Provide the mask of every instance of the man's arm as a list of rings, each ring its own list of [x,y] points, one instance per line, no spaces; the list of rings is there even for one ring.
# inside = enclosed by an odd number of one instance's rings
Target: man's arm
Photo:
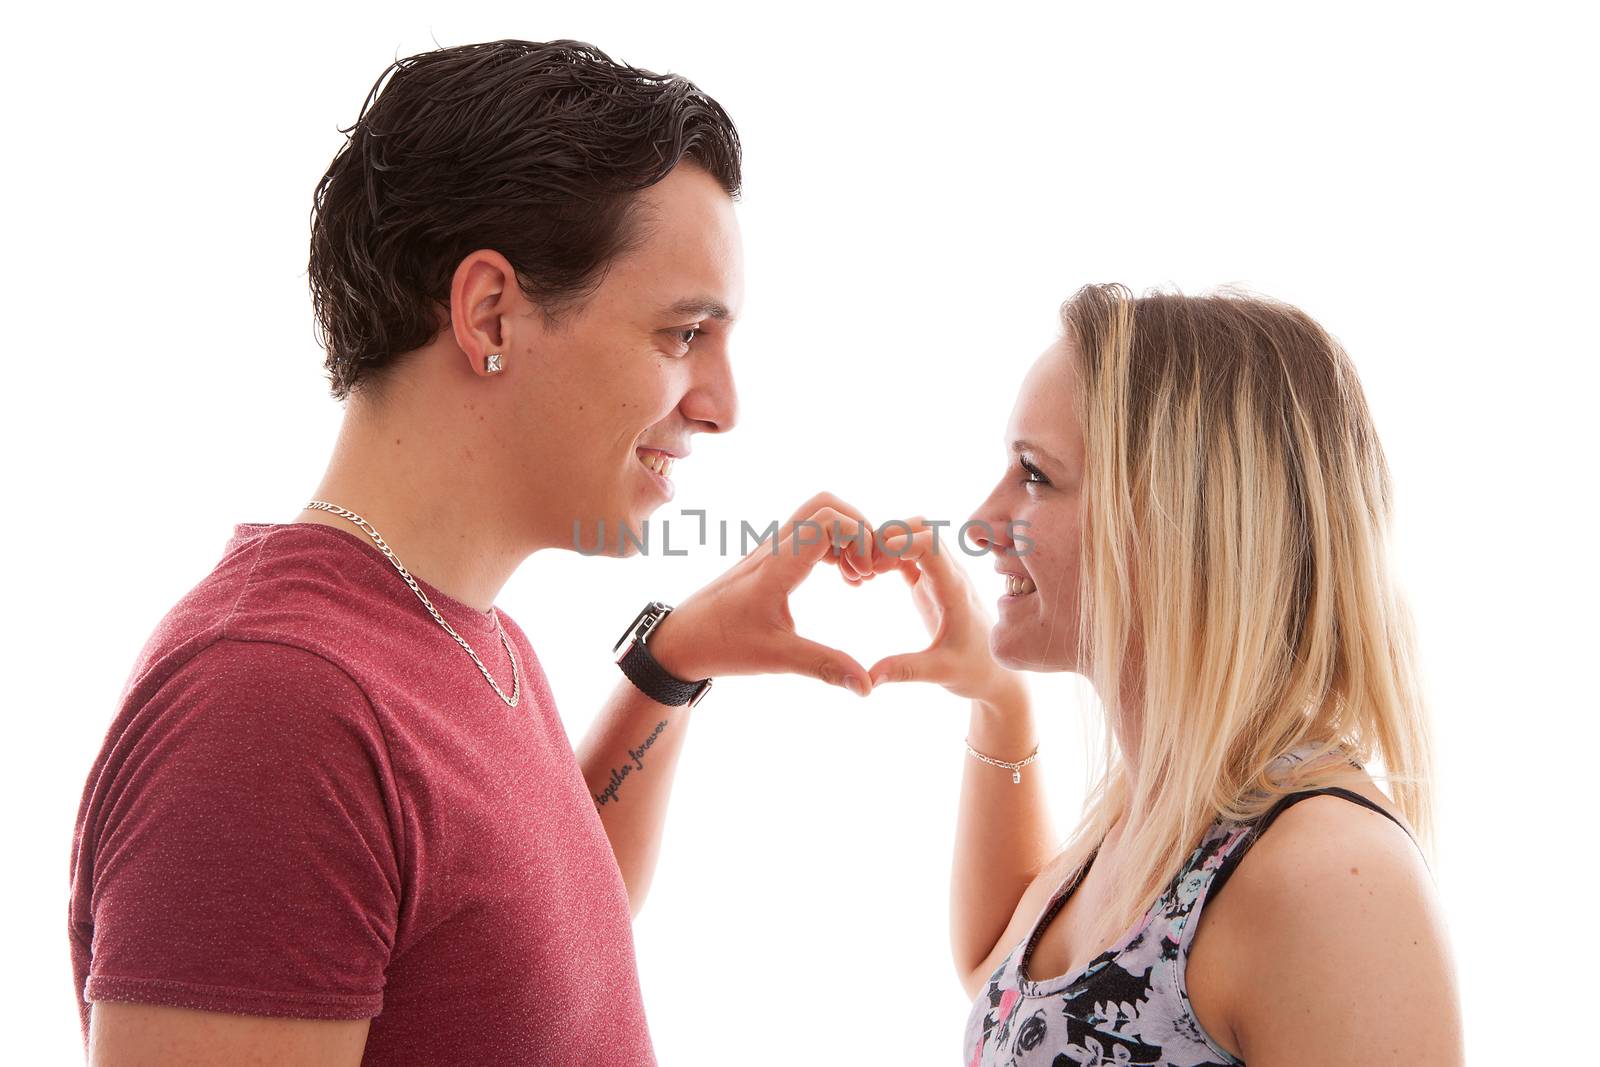
[[[72,920],[92,929],[93,957],[79,994],[89,999],[87,1055],[95,1065],[220,1064],[351,1065],[361,1061],[371,1017],[377,1014],[399,912],[397,865],[376,756],[384,743],[364,692],[341,667],[310,651],[282,643],[224,638],[189,658],[140,708],[139,727],[122,734],[115,752],[160,752],[160,759],[109,759],[97,776],[81,822],[85,836],[74,866]]]
[[[796,673],[845,687],[865,697],[872,685],[866,669],[845,653],[796,635],[786,599],[819,561],[835,563],[848,583],[857,584],[895,564],[874,554],[873,531],[859,512],[825,492],[801,506],[782,528],[710,584],[693,594],[658,624],[646,641],[653,657],[669,674],[686,681],[734,675]],[[647,698],[623,677],[578,748],[577,755],[628,890],[632,914],[639,914],[655,867],[676,765],[691,714],[687,707],[667,707]]]
[[[676,767],[691,714],[689,706],[668,707],[649,699],[624,676],[613,690],[577,751],[579,761],[627,887],[632,915],[639,914],[653,876]],[[648,642],[653,656],[658,650],[658,640],[675,620],[669,615]]]
[[[361,1062],[371,1019],[333,1020],[257,1016],[130,1002],[98,1001],[91,1005],[88,1063],[91,1067],[247,1067],[253,1065],[280,1067],[355,1067]]]

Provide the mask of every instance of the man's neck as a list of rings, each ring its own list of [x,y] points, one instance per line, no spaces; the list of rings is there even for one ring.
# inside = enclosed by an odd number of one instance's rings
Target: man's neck
[[[348,412],[326,472],[310,500],[322,500],[360,516],[375,530],[410,574],[477,610],[487,612],[511,575],[533,548],[515,543],[511,532],[514,517],[494,506],[496,496],[484,482],[489,472],[440,445],[440,439],[414,429],[398,432],[379,418],[353,409]],[[349,518],[323,510],[305,508],[291,521],[324,524],[370,540],[371,534]]]

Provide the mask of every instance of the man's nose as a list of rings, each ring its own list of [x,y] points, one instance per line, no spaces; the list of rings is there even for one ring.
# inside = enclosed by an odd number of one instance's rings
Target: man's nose
[[[726,359],[720,359],[707,368],[686,397],[683,406],[684,416],[695,423],[697,432],[724,433],[732,429],[738,421],[738,397],[731,370]]]

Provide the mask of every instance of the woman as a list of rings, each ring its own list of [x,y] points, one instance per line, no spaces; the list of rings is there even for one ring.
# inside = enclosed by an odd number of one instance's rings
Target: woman
[[[1441,914],[1420,846],[1429,832],[1429,749],[1408,616],[1387,568],[1384,541],[1392,504],[1388,472],[1354,369],[1336,342],[1301,311],[1266,300],[1233,296],[1132,295],[1120,286],[1089,286],[1063,306],[1064,335],[1031,368],[1010,419],[1007,472],[970,521],[968,539],[989,550],[1006,584],[995,626],[933,528],[889,540],[935,640],[926,651],[877,663],[873,681],[933,680],[972,703],[952,884],[952,939],[959,974],[974,1001],[962,1061],[971,1065],[1186,1064],[1459,1064],[1462,1056],[1457,1000]],[[1066,848],[1054,848],[1023,671],[1076,671],[1093,682],[1107,715],[1105,767]],[[1365,767],[1381,761],[1393,798],[1378,789]]]

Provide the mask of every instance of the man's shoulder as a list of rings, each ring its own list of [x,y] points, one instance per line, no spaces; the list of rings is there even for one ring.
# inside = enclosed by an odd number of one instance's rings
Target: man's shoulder
[[[239,523],[217,563],[170,606],[148,636],[130,673],[123,697],[137,697],[137,689],[164,685],[175,673],[215,667],[230,659],[252,662],[274,654],[250,643],[275,645],[279,659],[310,655],[340,664],[339,641],[330,638],[361,614],[360,585],[348,575],[349,564],[326,538],[309,537],[294,527]]]
[[[254,632],[315,635],[325,630],[328,621],[363,614],[374,580],[371,570],[379,564],[343,535],[317,524],[241,524],[228,553],[210,578],[229,585],[237,594],[225,619],[228,636],[237,636],[248,627]],[[249,566],[226,566],[234,555],[249,553]],[[300,643],[313,648],[309,639]]]
[[[312,642],[302,642],[291,635],[267,637],[218,634],[199,647],[170,673],[168,681],[177,678],[203,680],[207,685],[282,691],[301,685],[313,685],[331,688],[350,695],[360,695],[364,690],[351,671],[335,657],[328,656]]]

